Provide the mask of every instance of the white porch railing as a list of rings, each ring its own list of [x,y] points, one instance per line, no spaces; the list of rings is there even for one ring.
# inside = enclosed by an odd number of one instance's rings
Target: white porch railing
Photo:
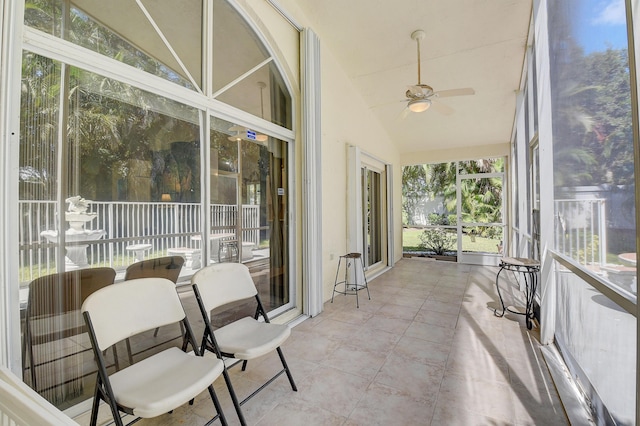
[[[555,203],[556,220],[555,241],[555,251],[575,259],[584,264],[604,265],[607,260],[606,204],[604,199],[557,199]]]
[[[0,425],[7,426],[32,425],[53,426],[78,426],[78,424],[50,403],[28,386],[18,377],[5,367],[0,367]]]
[[[147,244],[152,246],[147,253],[156,256],[166,254],[167,248],[184,247],[197,247],[199,243],[190,237],[200,235],[201,213],[201,205],[190,203],[144,202],[93,202],[89,210],[98,214],[96,219],[86,223],[85,228],[94,230],[101,229],[107,234],[99,240],[88,243],[87,254],[88,263],[95,266],[100,265],[121,269],[134,262],[134,252],[126,250],[127,246],[135,244]],[[58,230],[57,215],[57,203],[52,201],[30,201],[19,201],[20,223],[19,227],[20,255],[20,283],[27,283],[39,276],[54,272],[56,268],[56,244],[48,242],[41,234],[44,230]],[[212,205],[210,209],[212,232],[236,233],[237,205]],[[241,219],[242,241],[252,243],[257,247],[260,242],[260,213],[258,205],[243,205]],[[80,244],[67,242],[67,245]]]

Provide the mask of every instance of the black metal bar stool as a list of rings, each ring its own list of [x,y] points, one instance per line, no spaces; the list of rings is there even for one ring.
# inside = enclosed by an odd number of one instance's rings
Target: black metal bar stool
[[[371,300],[364,268],[362,257],[360,253],[353,252],[340,256],[331,301],[333,303],[335,293],[350,295],[356,295],[356,300],[357,308],[359,308],[359,303],[358,292],[366,288],[369,300]],[[358,272],[352,269],[353,278],[353,282],[350,282],[349,275],[349,270],[355,266],[356,261],[360,262],[364,283],[358,283]],[[338,282],[341,264],[343,259],[345,260],[344,273],[344,280]]]
[[[498,313],[496,308],[494,311],[495,316],[503,317],[506,311],[525,316],[527,329],[532,330],[532,320],[534,317],[534,299],[537,287],[538,273],[540,270],[540,262],[534,259],[528,258],[519,258],[505,257],[501,259],[500,268],[496,276],[496,286],[502,308],[502,312]],[[504,270],[511,271],[522,274],[525,284],[525,312],[516,311],[505,306],[501,293],[499,283],[500,273]]]

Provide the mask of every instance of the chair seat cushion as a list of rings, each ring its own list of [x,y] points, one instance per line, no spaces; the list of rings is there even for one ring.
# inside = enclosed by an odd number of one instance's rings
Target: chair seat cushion
[[[258,321],[250,317],[245,317],[215,331],[215,337],[221,352],[233,355],[234,358],[246,360],[256,358],[266,354],[274,350],[287,340],[290,334],[290,328],[286,325],[267,323]]]
[[[217,358],[209,357],[200,357],[183,352],[178,348],[172,347],[128,367],[110,376],[110,380],[117,403],[132,410],[134,415],[144,418],[154,417],[168,412],[192,399],[213,383],[223,370],[223,362]]]

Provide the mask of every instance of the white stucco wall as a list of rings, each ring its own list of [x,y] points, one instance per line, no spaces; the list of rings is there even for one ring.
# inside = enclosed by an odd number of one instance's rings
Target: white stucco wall
[[[325,285],[325,299],[330,297],[337,264],[337,256],[347,252],[347,145],[357,145],[362,151],[393,165],[394,198],[392,210],[399,213],[394,217],[395,239],[394,244],[396,257],[401,256],[401,183],[401,168],[399,162],[399,154],[393,142],[379,125],[366,105],[357,93],[330,51],[322,45],[322,137],[323,211],[323,254]]]
[[[399,153],[392,141],[378,123],[368,107],[357,92],[328,47],[322,41],[323,34],[317,31],[313,24],[313,19],[304,15],[296,5],[294,0],[282,0],[277,3],[301,26],[313,29],[320,39],[321,52],[322,158],[322,208],[323,252],[322,256],[323,268],[323,293],[324,301],[330,299],[339,255],[347,252],[347,145],[357,145],[362,151],[392,165],[393,169],[394,195],[392,210],[398,213],[394,219],[395,237],[394,246],[396,261],[402,256],[401,225],[401,170]],[[250,14],[256,19],[262,21],[262,26],[275,43],[279,43],[279,38],[290,37],[289,30],[279,27],[285,21],[272,15],[273,11],[267,11],[271,6],[263,0],[248,0],[244,4],[254,9]],[[286,44],[281,47],[283,55],[288,56],[292,54],[291,46]],[[295,65],[291,59],[287,59],[288,65]]]

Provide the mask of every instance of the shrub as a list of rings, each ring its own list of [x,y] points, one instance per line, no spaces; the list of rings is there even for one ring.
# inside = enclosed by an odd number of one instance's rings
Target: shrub
[[[432,252],[437,255],[443,255],[447,252],[453,251],[455,244],[455,239],[453,235],[442,229],[426,229],[420,236],[421,246],[427,250]]]

